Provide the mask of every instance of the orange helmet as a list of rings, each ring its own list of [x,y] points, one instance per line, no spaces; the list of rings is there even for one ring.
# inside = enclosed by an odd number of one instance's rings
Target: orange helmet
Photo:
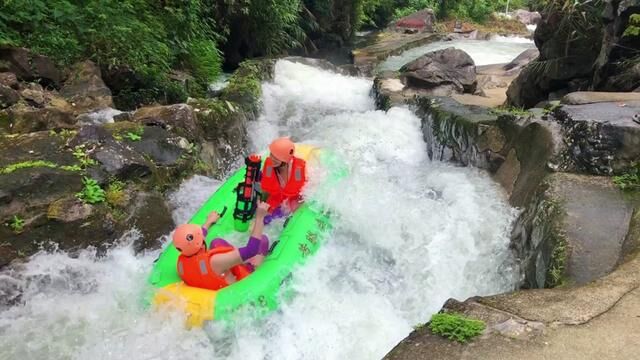
[[[177,227],[173,235],[173,243],[176,249],[180,251],[182,255],[189,256],[195,255],[203,247],[205,239],[203,232],[200,226],[192,224],[184,224]]]
[[[294,143],[287,137],[282,137],[275,140],[270,144],[269,149],[272,156],[279,160],[283,162],[289,162],[293,156],[295,148]]]

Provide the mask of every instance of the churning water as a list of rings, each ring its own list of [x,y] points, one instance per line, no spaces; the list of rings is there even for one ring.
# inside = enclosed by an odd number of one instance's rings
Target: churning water
[[[33,257],[25,264],[0,272],[0,359],[243,359],[379,359],[411,331],[413,325],[426,321],[450,297],[461,299],[474,295],[496,293],[512,289],[517,281],[508,247],[510,223],[515,215],[496,185],[480,171],[429,161],[418,118],[406,108],[393,108],[387,112],[376,111],[369,93],[372,84],[368,80],[342,76],[300,64],[280,60],[276,66],[275,80],[263,86],[264,112],[258,121],[249,125],[253,149],[263,149],[276,135],[292,135],[294,140],[329,148],[341,157],[350,174],[337,187],[321,192],[313,181],[305,193],[333,209],[335,230],[316,256],[294,276],[295,298],[264,321],[242,321],[233,329],[225,329],[213,323],[204,329],[185,330],[181,314],[148,312],[139,301],[157,251],[134,255],[131,244],[138,234],[130,233],[105,256],[99,257],[89,248],[74,258],[64,253],[42,253]],[[170,197],[176,222],[184,222],[220,183],[204,177],[193,177]],[[310,169],[312,175],[321,171]]]
[[[495,64],[508,63],[524,51],[535,47],[533,41],[522,37],[512,37],[496,36],[489,40],[465,40],[439,41],[427,44],[423,46],[410,49],[396,56],[392,56],[388,58],[377,67],[377,71],[392,70],[399,70],[401,67],[427,53],[451,47],[465,51],[473,59],[476,66]]]

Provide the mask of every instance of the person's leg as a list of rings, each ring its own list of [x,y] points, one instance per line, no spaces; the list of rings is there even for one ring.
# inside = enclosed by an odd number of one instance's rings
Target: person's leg
[[[261,240],[259,251],[258,255],[257,255],[253,257],[247,261],[249,263],[254,267],[256,268],[261,265],[269,251],[269,240],[267,236],[263,234],[260,240]]]
[[[211,243],[210,248],[223,247],[232,247],[232,245],[225,240],[221,238],[215,238]]]
[[[251,236],[246,246],[225,253],[213,255],[210,259],[210,264],[212,268],[216,273],[220,274],[224,273],[233,266],[241,264],[245,261],[259,253],[262,240]]]

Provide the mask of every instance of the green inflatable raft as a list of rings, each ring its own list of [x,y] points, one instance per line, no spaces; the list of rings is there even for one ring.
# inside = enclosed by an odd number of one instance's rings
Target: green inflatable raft
[[[177,260],[180,254],[171,243],[167,246],[156,261],[148,281],[152,284],[151,304],[156,308],[177,308],[186,313],[188,326],[201,327],[206,320],[229,321],[237,311],[248,308],[258,316],[264,315],[278,308],[280,302],[288,297],[287,285],[296,267],[301,265],[317,251],[331,227],[329,214],[311,201],[306,201],[285,223],[284,228],[278,237],[271,237],[272,248],[262,265],[246,278],[217,291],[191,287],[184,284],[177,273]],[[219,212],[226,208],[232,210],[236,203],[236,187],[244,180],[246,168],[243,167],[230,177],[193,216],[189,223],[202,225],[211,211],[215,210]],[[224,238],[233,243],[245,244],[249,233],[238,234],[234,229],[233,210],[228,212],[210,229],[206,241],[208,246],[214,238]],[[300,144],[296,146],[296,156],[305,159],[308,164],[314,162],[325,166],[326,152],[310,146]],[[337,178],[338,172],[330,169],[328,178]],[[275,223],[268,226],[282,226]]]

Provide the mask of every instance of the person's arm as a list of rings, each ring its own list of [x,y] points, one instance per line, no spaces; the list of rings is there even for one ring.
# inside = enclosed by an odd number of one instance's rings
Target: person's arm
[[[212,226],[219,220],[220,216],[216,211],[212,211],[208,216],[205,222],[202,227],[202,231],[206,239],[208,232],[209,228]]]
[[[268,214],[269,204],[265,202],[259,201],[256,212],[256,217],[252,231],[251,236],[255,238],[261,238],[264,228],[264,222],[265,218]]]

